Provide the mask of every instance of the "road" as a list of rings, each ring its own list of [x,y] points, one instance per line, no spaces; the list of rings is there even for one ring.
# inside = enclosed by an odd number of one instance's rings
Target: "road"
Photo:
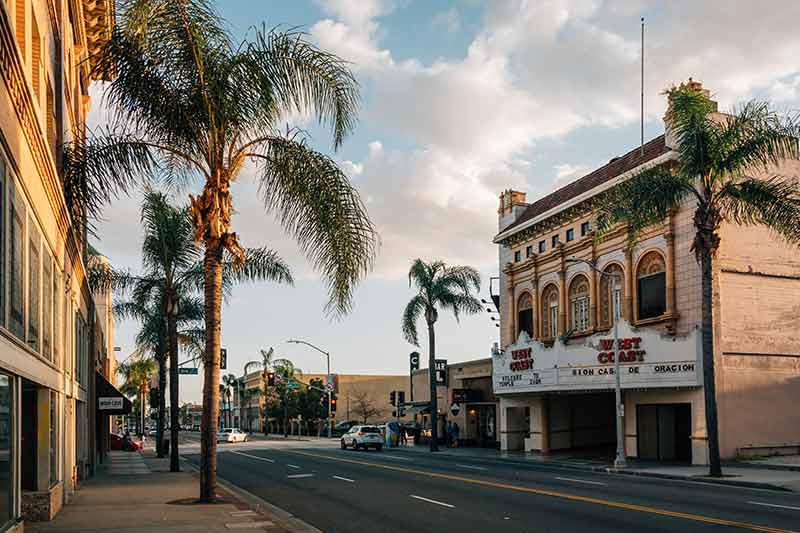
[[[502,528],[503,532],[735,531],[740,530],[779,532],[800,530],[800,496],[792,493],[583,471],[550,465],[531,464],[500,459],[456,457],[401,450],[368,451],[339,450],[329,441],[295,442],[265,441],[219,446],[218,475],[325,532],[441,531],[484,532]],[[189,445],[182,454],[197,465],[199,459],[197,446]]]

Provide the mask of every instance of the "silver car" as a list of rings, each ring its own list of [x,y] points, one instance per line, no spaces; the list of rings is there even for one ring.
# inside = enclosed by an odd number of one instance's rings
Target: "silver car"
[[[355,450],[362,449],[374,448],[379,451],[382,451],[384,440],[383,435],[377,426],[363,425],[358,425],[352,427],[348,432],[341,437],[341,448],[344,449],[351,447]]]

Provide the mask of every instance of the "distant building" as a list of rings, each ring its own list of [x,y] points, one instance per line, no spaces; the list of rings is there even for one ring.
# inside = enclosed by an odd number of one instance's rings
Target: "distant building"
[[[593,203],[603,192],[649,166],[668,165],[678,157],[668,122],[666,132],[530,205],[522,192],[506,191],[500,196],[498,246],[501,275],[501,345],[494,355],[494,392],[500,399],[500,439],[502,449],[548,451],[610,447],[616,442],[613,361],[616,350],[624,354],[620,376],[624,393],[625,454],[632,457],[705,464],[708,458],[699,324],[701,320],[701,272],[692,250],[694,206],[691,199],[641,236],[632,248],[627,247],[625,227],[595,239]],[[796,450],[800,444],[800,364],[800,322],[797,305],[800,300],[800,253],[763,228],[725,225],[720,229],[722,244],[715,262],[714,281],[715,366],[721,452],[724,457],[760,451]],[[800,177],[800,161],[786,160],[773,173]],[[614,308],[620,310],[620,347],[612,347],[611,328]],[[587,264],[568,262],[573,257],[593,263],[603,274],[589,268]],[[612,291],[611,275],[618,275],[621,283]]]

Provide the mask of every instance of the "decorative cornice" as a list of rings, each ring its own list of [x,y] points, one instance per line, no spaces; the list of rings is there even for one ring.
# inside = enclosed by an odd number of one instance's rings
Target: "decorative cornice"
[[[34,103],[30,88],[26,81],[22,64],[19,56],[8,16],[5,10],[0,9],[0,70],[9,94],[22,131],[29,147],[31,156],[40,177],[57,224],[58,229],[64,239],[67,253],[72,261],[73,267],[80,272],[80,277],[84,278],[83,263],[64,198],[60,180],[57,174],[54,160],[44,136]]]

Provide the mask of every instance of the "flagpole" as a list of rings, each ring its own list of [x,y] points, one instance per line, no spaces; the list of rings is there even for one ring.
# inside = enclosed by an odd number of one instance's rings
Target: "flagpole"
[[[644,17],[641,17],[641,92],[640,127],[640,132],[641,136],[640,141],[640,155],[644,156],[644,50],[644,36],[645,26]]]

